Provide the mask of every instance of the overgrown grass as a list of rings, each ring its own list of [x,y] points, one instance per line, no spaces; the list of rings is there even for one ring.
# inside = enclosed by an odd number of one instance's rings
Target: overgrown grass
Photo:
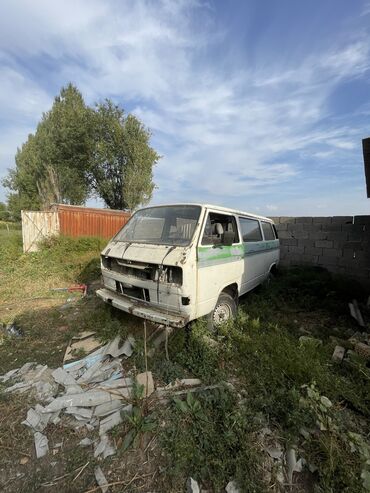
[[[169,482],[175,483],[188,475],[195,475],[214,491],[220,491],[231,478],[236,478],[243,491],[260,491],[262,475],[261,454],[257,455],[253,434],[257,427],[268,426],[277,431],[284,446],[300,443],[302,456],[317,467],[316,478],[318,491],[362,491],[361,471],[364,463],[359,454],[351,451],[348,434],[361,430],[365,439],[370,422],[370,372],[364,363],[357,366],[344,362],[341,366],[331,361],[334,344],[328,337],[356,329],[349,317],[340,307],[353,292],[345,289],[325,271],[302,270],[302,283],[298,283],[298,270],[286,273],[270,285],[248,296],[242,304],[236,321],[222,327],[212,340],[203,322],[194,323],[190,333],[178,333],[170,340],[170,360],[162,371],[163,379],[175,369],[177,376],[193,375],[208,383],[231,382],[235,386],[235,393],[227,397],[227,391],[209,391],[199,395],[200,410],[198,415],[181,413],[173,403],[164,436],[164,446],[167,452]],[[315,429],[318,419],[316,407],[302,405],[306,397],[307,388],[313,385],[318,396],[326,396],[334,403],[330,411],[330,426],[303,441],[300,429]],[[308,331],[323,339],[321,346],[309,340],[299,342],[299,337]],[[305,317],[315,308],[317,312],[316,324],[308,317],[309,324],[305,325]],[[154,368],[160,367],[160,361],[155,361]],[[241,396],[238,402],[235,398],[236,393]],[[321,316],[326,322],[321,325]]]
[[[56,237],[42,242],[39,252],[23,253],[20,231],[16,231],[10,234],[6,231],[2,231],[3,240],[0,244],[0,256],[2,260],[0,267],[0,275],[2,279],[0,287],[0,302],[20,300],[30,297],[50,296],[52,288],[65,286],[75,282],[85,282],[97,277],[99,270],[99,253],[107,242],[101,238],[82,238]]]

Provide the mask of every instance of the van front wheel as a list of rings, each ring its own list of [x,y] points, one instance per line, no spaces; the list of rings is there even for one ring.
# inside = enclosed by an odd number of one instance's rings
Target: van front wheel
[[[235,318],[237,312],[237,308],[236,303],[233,297],[226,293],[221,293],[219,297],[215,307],[213,311],[207,316],[208,326],[210,330],[215,331],[217,328],[219,326],[231,319]]]

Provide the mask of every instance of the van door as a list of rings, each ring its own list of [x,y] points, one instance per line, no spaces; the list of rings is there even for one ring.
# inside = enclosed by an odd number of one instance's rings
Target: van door
[[[211,312],[214,308],[220,293],[224,287],[234,283],[240,288],[244,264],[243,257],[244,249],[239,237],[237,223],[235,215],[213,211],[208,211],[202,233],[201,233],[197,251],[197,317],[205,315]],[[234,233],[234,239],[232,245],[227,245],[223,244],[224,236],[225,232]]]
[[[239,220],[240,230],[242,238],[244,250],[244,265],[241,290],[241,295],[252,289],[261,283],[266,274],[266,260],[264,244],[261,227],[259,220],[245,217],[239,216]]]

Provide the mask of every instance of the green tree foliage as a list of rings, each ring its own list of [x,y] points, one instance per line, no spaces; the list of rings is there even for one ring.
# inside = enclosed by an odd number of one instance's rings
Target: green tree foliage
[[[105,102],[97,105],[94,114],[94,150],[89,175],[89,182],[95,194],[102,198],[108,207],[116,209],[135,209],[138,205],[147,203],[151,197],[155,186],[153,182],[153,167],[160,157],[149,143],[151,134],[138,118],[130,114],[126,116],[123,110],[108,99]]]
[[[70,84],[63,88],[56,98],[50,111],[44,113],[35,133],[29,135],[27,140],[17,151],[15,158],[16,168],[10,171],[3,183],[11,192],[8,197],[8,208],[13,218],[20,218],[20,209],[29,209],[38,210],[47,208],[53,203],[84,204],[88,196],[92,194],[103,199],[107,207],[119,209],[133,209],[150,200],[154,187],[152,172],[159,156],[149,144],[150,132],[139,119],[132,115],[126,115],[122,109],[109,100],[97,105],[94,109],[86,105],[81,94],[75,86]]]
[[[60,95],[56,97],[50,111],[44,113],[34,135],[30,134],[26,142],[17,151],[15,159],[16,163],[15,169],[10,171],[8,176],[4,181],[4,185],[16,193],[10,195],[9,204],[15,215],[19,215],[19,207],[24,208],[40,209],[49,206],[54,202],[81,204],[85,202],[89,192],[86,176],[86,172],[89,164],[93,146],[91,120],[91,111],[85,104],[81,94],[74,85],[70,84],[61,90]]]

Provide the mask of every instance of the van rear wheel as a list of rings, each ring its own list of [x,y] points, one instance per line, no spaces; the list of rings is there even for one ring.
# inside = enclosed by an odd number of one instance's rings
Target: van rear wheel
[[[221,293],[214,309],[207,317],[207,323],[208,327],[211,331],[215,331],[219,326],[235,317],[237,313],[237,306],[235,301],[233,297],[226,293]]]

